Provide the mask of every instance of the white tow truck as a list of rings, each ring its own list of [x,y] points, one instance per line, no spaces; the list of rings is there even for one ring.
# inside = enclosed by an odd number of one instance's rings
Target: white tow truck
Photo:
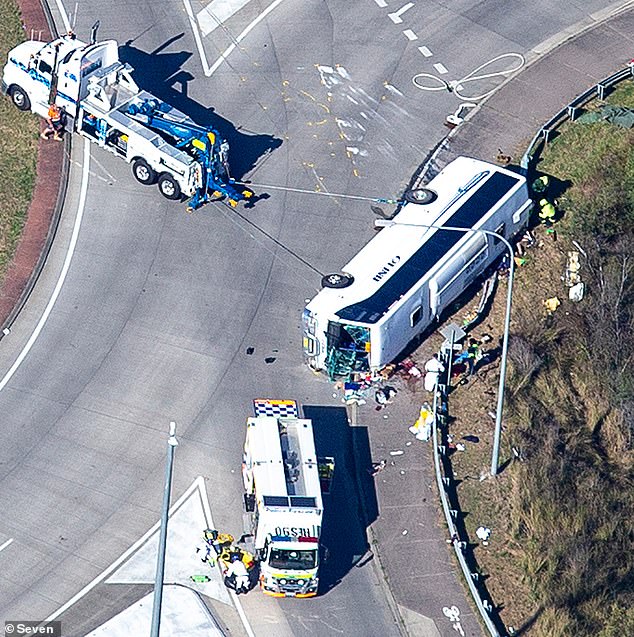
[[[254,545],[260,568],[260,586],[264,593],[277,597],[311,597],[317,595],[318,585],[319,547],[323,510],[319,468],[315,447],[311,420],[299,418],[295,400],[255,400],[254,404],[255,416],[247,420],[247,429],[242,468],[245,491],[245,507]]]
[[[139,89],[132,76],[132,66],[119,60],[117,43],[112,40],[95,43],[96,28],[93,28],[93,37],[89,43],[82,42],[70,33],[47,43],[34,40],[23,42],[10,51],[3,72],[1,88],[19,110],[31,111],[46,119],[52,103],[63,109],[67,118],[67,129],[78,133],[96,144],[131,163],[134,177],[144,185],[156,183],[162,195],[172,200],[190,197],[189,207],[194,209],[210,200],[223,198],[232,206],[252,195],[251,191],[235,183],[229,176],[228,159],[228,145],[213,128],[200,126],[183,113],[144,90]]]

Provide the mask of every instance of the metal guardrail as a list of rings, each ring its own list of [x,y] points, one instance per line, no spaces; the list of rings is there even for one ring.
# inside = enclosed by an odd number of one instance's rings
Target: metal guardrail
[[[523,170],[527,171],[540,146],[548,142],[551,133],[567,120],[574,121],[580,109],[590,101],[597,98],[603,100],[607,90],[623,80],[634,77],[634,61],[629,63],[626,67],[604,79],[578,96],[543,125],[531,141],[521,160],[520,165]]]
[[[475,572],[470,568],[465,556],[468,542],[460,538],[458,529],[454,521],[460,512],[456,509],[451,508],[447,493],[451,485],[451,476],[442,476],[441,465],[441,454],[444,458],[447,453],[447,446],[444,440],[440,440],[439,423],[446,427],[448,414],[447,403],[448,391],[450,384],[454,342],[453,338],[447,354],[440,353],[439,358],[445,366],[446,374],[446,382],[441,383],[437,381],[434,393],[433,405],[432,438],[436,478],[442,506],[450,536],[450,540],[466,581],[484,624],[492,637],[502,637],[492,618],[493,605],[477,584],[479,580],[479,573]],[[454,628],[460,633],[462,629],[458,624],[454,624]]]
[[[493,613],[493,606],[482,586],[478,586],[480,575],[469,567],[465,554],[469,542],[460,537],[458,528],[454,521],[458,519],[459,512],[457,508],[451,508],[448,495],[451,486],[452,476],[443,475],[442,460],[448,462],[447,446],[441,437],[447,433],[440,428],[446,426],[448,416],[447,399],[450,385],[454,343],[452,339],[448,352],[438,354],[446,368],[446,382],[441,383],[437,381],[434,392],[433,407],[432,438],[436,480],[443,510],[450,536],[450,540],[468,586],[483,622],[491,637],[506,637],[507,633],[506,628],[501,632],[496,624],[501,624],[499,617],[494,622]],[[521,160],[521,168],[527,172],[531,163],[539,151],[541,146],[548,142],[550,134],[567,120],[574,121],[580,109],[594,99],[603,100],[607,90],[623,80],[634,77],[634,59],[626,67],[604,79],[578,96],[543,125],[531,141]],[[463,631],[459,624],[454,624],[454,628],[459,632]],[[434,155],[442,148],[444,144],[440,144]],[[434,161],[432,157],[428,162]]]

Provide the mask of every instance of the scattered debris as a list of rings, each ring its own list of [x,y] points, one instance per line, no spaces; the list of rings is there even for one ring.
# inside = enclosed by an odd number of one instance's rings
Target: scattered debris
[[[471,434],[466,434],[468,435],[462,436],[462,439],[466,441],[475,443],[479,443],[479,437]]]
[[[395,450],[389,452],[391,456],[398,456],[403,455],[404,452],[401,450]]]
[[[426,373],[424,380],[424,387],[426,391],[433,392],[437,383],[439,378],[439,374],[445,370],[443,363],[438,359],[438,355],[434,353],[434,356],[427,361],[424,368]]]
[[[583,282],[580,282],[570,288],[568,296],[571,301],[575,302],[579,302],[584,298],[585,285]]]
[[[567,251],[567,259],[565,272],[562,279],[567,287],[572,287],[579,283],[581,279],[579,272],[581,268],[579,260],[579,252],[575,251]]]
[[[502,149],[498,148],[498,152],[496,158],[496,162],[497,162],[504,165],[508,165],[512,161],[512,157],[503,153]]]
[[[431,428],[434,416],[432,408],[426,401],[420,408],[419,416],[413,426],[409,427],[409,431],[419,440],[428,441],[431,436]]]
[[[408,530],[403,530],[402,533],[403,537],[404,536],[408,534]]]
[[[372,468],[368,469],[368,473],[373,477],[377,475],[378,473],[384,469],[387,463],[388,462],[384,459],[379,462],[375,463],[372,463],[371,467]]]
[[[264,359],[265,363],[270,364],[276,361],[276,357],[267,357]]]
[[[605,105],[597,110],[585,113],[576,120],[580,123],[593,123],[603,120],[617,125],[623,128],[634,128],[634,109],[615,105]]]
[[[484,546],[488,546],[488,541],[491,535],[491,529],[487,527],[481,526],[475,531],[477,536],[482,542]]]
[[[246,352],[247,355],[252,355],[254,353],[255,349],[254,347],[247,347]]]
[[[545,300],[544,303],[545,308],[548,315],[551,315],[557,310],[561,303],[557,296]]]

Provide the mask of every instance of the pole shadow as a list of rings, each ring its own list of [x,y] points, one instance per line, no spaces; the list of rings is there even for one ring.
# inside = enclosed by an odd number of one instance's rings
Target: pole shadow
[[[231,177],[240,182],[248,172],[254,168],[260,159],[277,148],[282,144],[282,140],[267,134],[245,134],[231,122],[217,113],[213,107],[204,105],[188,96],[189,83],[197,78],[181,67],[193,56],[192,52],[183,50],[172,52],[166,50],[183,37],[182,33],[169,39],[156,49],[148,53],[134,46],[132,39],[119,47],[119,55],[121,60],[130,64],[134,69],[133,76],[139,87],[146,90],[165,102],[182,111],[198,124],[205,127],[212,126],[230,145],[229,161],[231,169]]]
[[[336,461],[330,492],[323,496],[324,508],[321,539],[323,549],[322,562],[320,568],[320,596],[336,586],[354,566],[360,567],[371,560],[365,559],[369,546],[366,529],[378,516],[378,505],[373,481],[367,470],[371,465],[370,447],[367,428],[350,426],[345,408],[337,407],[304,405],[304,416],[313,422],[316,450],[318,457],[331,456]]]

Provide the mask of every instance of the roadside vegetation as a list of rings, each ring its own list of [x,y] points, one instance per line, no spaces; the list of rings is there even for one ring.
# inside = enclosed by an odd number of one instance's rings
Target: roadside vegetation
[[[480,443],[452,456],[466,528],[474,543],[479,542],[474,532],[481,524],[493,530],[489,545],[476,544],[475,555],[494,603],[499,605],[501,618],[519,634],[540,637],[612,637],[634,634],[634,367],[634,131],[605,122],[587,123],[567,123],[543,152],[536,171],[551,175],[562,216],[556,225],[556,236],[536,228],[537,245],[527,251],[526,263],[518,268],[515,282],[506,407],[501,461],[506,464],[497,479],[485,479],[490,464],[492,421],[478,415],[494,408],[497,374],[486,369],[466,387],[459,387],[450,398],[450,412],[456,419],[449,428],[454,437],[469,433],[481,436]],[[573,303],[562,280],[570,250],[579,252],[585,295],[581,302]],[[634,84],[626,81],[607,100],[612,104],[634,108]],[[501,335],[502,309],[495,309],[482,328]],[[548,316],[543,301],[556,295],[562,304]]]
[[[4,279],[8,267],[15,252],[24,224],[35,181],[38,137],[38,122],[32,114],[19,112],[6,97],[0,100],[0,285]],[[4,67],[8,51],[25,38],[18,8],[14,0],[1,0],[0,5],[0,64]]]

